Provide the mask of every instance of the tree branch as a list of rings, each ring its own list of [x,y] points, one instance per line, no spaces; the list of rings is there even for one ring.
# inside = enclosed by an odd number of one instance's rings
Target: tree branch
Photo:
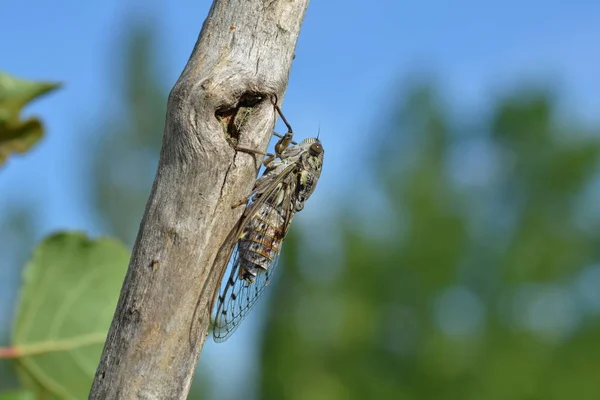
[[[231,205],[250,193],[261,160],[251,154],[234,151],[232,144],[265,151],[276,119],[271,97],[282,98],[286,88],[294,50],[308,0],[215,0],[186,67],[169,96],[163,145],[156,177],[140,228],[120,297],[90,394],[90,399],[185,399],[190,387],[193,373],[209,326],[212,296],[219,283],[219,275],[209,273],[220,246],[243,212],[243,207],[232,209]],[[197,327],[189,338],[192,323]]]

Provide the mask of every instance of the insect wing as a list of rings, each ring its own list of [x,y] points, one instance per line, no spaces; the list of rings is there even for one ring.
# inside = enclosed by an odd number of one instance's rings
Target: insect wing
[[[217,299],[217,306],[214,317],[213,328],[213,337],[216,342],[222,342],[228,339],[233,333],[256,303],[257,300],[270,282],[273,273],[277,266],[279,253],[271,263],[266,271],[258,274],[254,282],[250,283],[243,279],[239,274],[240,264],[238,246],[237,244],[233,256],[232,270],[223,290]]]
[[[282,242],[291,222],[293,212],[289,201],[294,192],[294,167],[290,166],[270,182],[262,187],[260,193],[255,193],[255,199],[249,206],[241,224],[236,230],[236,236],[233,238],[238,240],[234,247],[227,267],[230,271],[227,279],[221,283],[221,289],[216,299],[217,304],[213,317],[213,337],[216,342],[223,342],[229,338],[252,308],[271,280],[272,275],[277,265]],[[257,268],[253,282],[245,279],[245,269],[242,264],[244,258],[248,253],[248,247],[242,247],[240,236],[248,226],[251,236],[244,239],[252,241],[259,249],[270,251],[268,255],[270,259],[265,269]],[[260,226],[260,221],[274,221],[278,216],[281,224],[262,225],[261,229],[251,229],[252,226]],[[279,198],[283,199],[281,207],[264,207]],[[273,240],[275,236],[280,236],[278,246]],[[261,215],[260,210],[270,210],[267,214]],[[276,215],[279,209],[284,215]],[[285,186],[280,183],[288,181]],[[256,199],[257,194],[261,196]]]

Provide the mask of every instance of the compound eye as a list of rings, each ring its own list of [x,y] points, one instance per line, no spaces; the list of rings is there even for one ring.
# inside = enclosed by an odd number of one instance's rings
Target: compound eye
[[[323,153],[323,148],[321,144],[319,143],[313,143],[310,147],[309,152],[310,150],[311,155],[315,156],[319,155]]]

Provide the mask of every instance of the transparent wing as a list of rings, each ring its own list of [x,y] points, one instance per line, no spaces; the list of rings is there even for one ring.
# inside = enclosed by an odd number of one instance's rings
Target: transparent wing
[[[228,339],[233,333],[256,303],[257,300],[269,284],[273,273],[278,263],[279,253],[270,264],[266,271],[258,273],[254,282],[250,283],[240,277],[239,271],[240,265],[238,246],[237,244],[232,257],[232,268],[228,279],[224,283],[224,287],[217,299],[217,305],[214,316],[213,329],[213,337],[216,342],[222,342]]]
[[[293,209],[291,199],[295,189],[295,177],[292,172],[294,168],[289,168],[269,184],[267,189],[261,193],[260,198],[250,204],[245,219],[236,232],[238,240],[233,249],[227,267],[229,271],[228,278],[221,283],[221,289],[216,299],[216,306],[213,316],[213,337],[216,342],[223,342],[232,334],[252,308],[271,280],[272,275],[277,266],[281,247],[293,216]],[[256,268],[256,275],[251,283],[244,275],[245,269],[242,264],[249,251],[247,247],[243,249],[239,240],[241,234],[248,225],[256,228],[246,240],[250,239],[255,250],[260,249],[269,249],[273,252],[269,254],[270,261],[262,268]],[[262,222],[277,221],[281,223],[270,225]],[[265,203],[273,206],[276,202],[277,206],[264,207]]]

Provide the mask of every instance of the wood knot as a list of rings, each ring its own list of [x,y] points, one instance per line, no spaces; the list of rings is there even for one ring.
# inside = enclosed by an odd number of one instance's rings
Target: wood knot
[[[238,146],[240,134],[250,117],[254,108],[268,96],[266,95],[254,92],[246,92],[241,95],[237,104],[233,107],[223,107],[216,110],[215,116],[222,125],[228,142],[233,146]]]

